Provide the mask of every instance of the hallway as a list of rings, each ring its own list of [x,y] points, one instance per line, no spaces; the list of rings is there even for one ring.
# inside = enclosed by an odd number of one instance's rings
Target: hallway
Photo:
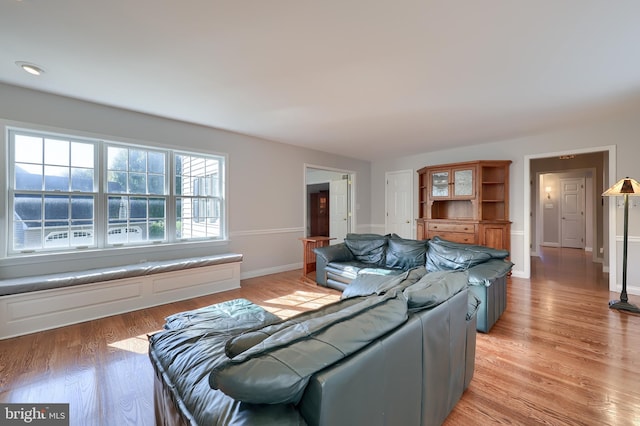
[[[568,248],[544,247],[540,247],[540,257],[531,257],[531,282],[544,282],[549,285],[557,284],[558,285],[576,287],[601,291],[608,291],[609,279],[609,274],[602,272],[602,264],[593,262],[591,253],[580,249]]]

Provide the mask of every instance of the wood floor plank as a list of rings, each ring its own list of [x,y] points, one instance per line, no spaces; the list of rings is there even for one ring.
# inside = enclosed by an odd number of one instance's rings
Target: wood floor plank
[[[508,306],[504,314],[488,334],[478,333],[475,375],[469,387],[446,421],[444,425],[533,424],[562,425],[640,425],[640,316],[609,310],[607,301],[619,295],[609,293],[607,275],[580,250],[546,248],[532,264],[532,279],[511,278],[508,283]],[[241,289],[165,305],[25,336],[0,341],[0,402],[69,402],[72,425],[153,425],[153,371],[147,355],[147,335],[161,329],[167,315],[241,297],[251,300],[279,316],[286,317],[338,300],[340,295],[337,291],[320,287],[300,277],[300,270],[242,280]],[[640,304],[640,296],[631,295],[632,302]]]

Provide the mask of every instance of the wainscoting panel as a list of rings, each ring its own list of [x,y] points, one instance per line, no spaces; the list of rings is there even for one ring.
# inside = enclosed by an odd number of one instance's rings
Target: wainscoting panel
[[[240,287],[240,268],[239,263],[230,263],[210,267],[171,272],[151,276],[152,280],[151,284],[153,297],[157,304],[168,303],[177,300],[181,300],[208,294],[229,290]]]
[[[233,289],[240,287],[240,261],[223,264],[122,279],[5,296],[0,297],[0,339],[8,338],[140,309]]]

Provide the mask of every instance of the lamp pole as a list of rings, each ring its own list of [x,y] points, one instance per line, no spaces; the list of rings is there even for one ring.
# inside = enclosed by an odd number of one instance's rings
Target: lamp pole
[[[627,277],[627,262],[628,240],[628,208],[629,196],[625,192],[624,197],[624,218],[623,251],[623,263],[622,290],[620,298],[620,301],[626,303],[628,302],[628,297],[626,289]]]
[[[628,298],[626,285],[627,279],[627,258],[628,236],[628,201],[629,195],[626,193],[623,194],[624,200],[624,222],[623,245],[622,284],[622,289],[620,297],[620,301],[610,301],[610,308],[613,309],[623,310],[636,313],[640,313],[640,308],[632,304],[628,303]]]

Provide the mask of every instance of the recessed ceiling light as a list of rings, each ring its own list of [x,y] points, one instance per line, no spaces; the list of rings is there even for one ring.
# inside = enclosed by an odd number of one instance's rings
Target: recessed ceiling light
[[[31,63],[20,61],[16,61],[16,65],[23,69],[26,72],[33,75],[38,76],[44,73],[44,69],[41,67],[37,65]]]

